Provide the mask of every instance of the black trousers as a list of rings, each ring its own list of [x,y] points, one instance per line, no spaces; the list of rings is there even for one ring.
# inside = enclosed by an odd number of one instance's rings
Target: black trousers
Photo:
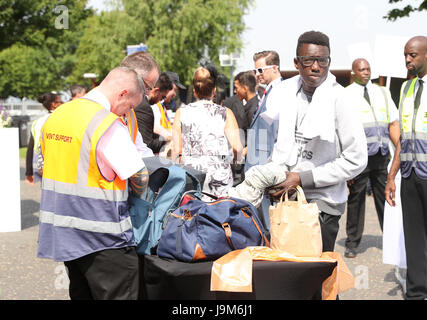
[[[319,218],[322,236],[322,251],[325,252],[330,251],[334,251],[334,247],[339,229],[339,221],[341,216],[331,215],[322,211],[319,215]]]
[[[389,161],[389,156],[383,156],[380,154],[368,157],[368,164],[364,171],[355,178],[354,177],[354,182],[349,188],[349,192],[347,204],[347,215],[346,228],[347,238],[345,244],[347,248],[355,249],[359,246],[363,234],[364,226],[365,214],[366,192],[368,180],[371,182],[375,206],[381,230],[383,229],[383,223],[385,199],[385,187],[388,173],[387,170],[387,165]]]
[[[407,267],[407,277],[406,282],[407,286],[406,299],[427,299],[427,180],[420,179],[412,169],[411,175],[407,178],[402,178],[401,187],[401,197],[403,220]]]
[[[135,300],[138,298],[139,282],[139,275],[138,258],[136,252],[135,247],[127,247],[119,249],[109,249],[93,253],[71,261],[63,262],[67,268],[70,281],[69,292],[71,300]]]
[[[245,164],[231,164],[231,166],[233,177],[233,187],[234,187],[243,182],[245,178],[244,165]]]

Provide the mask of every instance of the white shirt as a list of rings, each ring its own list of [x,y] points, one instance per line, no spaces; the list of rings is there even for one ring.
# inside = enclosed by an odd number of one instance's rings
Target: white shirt
[[[389,117],[390,117],[389,122],[390,123],[397,121],[399,116],[398,111],[389,91],[386,87],[381,87],[372,83],[370,80],[366,85],[371,104],[373,106],[377,109],[378,108],[386,107],[386,104],[388,104],[387,109],[388,107]],[[345,88],[347,91],[360,97],[364,97],[364,86],[355,82]],[[376,114],[377,118],[380,115]],[[367,103],[365,99],[362,100]]]
[[[426,98],[427,100],[427,93],[426,95],[427,89],[427,74],[422,77],[421,80],[423,80],[423,91],[421,96],[420,105],[423,105],[427,103]],[[414,100],[416,96],[416,95],[418,91],[419,85],[419,81],[417,81],[414,88]]]
[[[272,86],[271,90],[266,98],[266,111],[259,115],[270,124],[276,119],[277,119],[280,112],[284,105],[282,93],[284,84],[286,81],[279,78],[270,83],[265,89],[266,93]],[[261,99],[260,103],[261,105],[262,101]]]
[[[117,119],[110,128],[104,134],[99,141],[96,152],[98,166],[103,176],[108,180],[113,180],[117,174],[124,181],[144,167],[141,155],[136,146],[131,140],[128,129]],[[106,110],[110,111],[111,107],[108,100],[99,90],[93,89],[83,97],[102,105]]]

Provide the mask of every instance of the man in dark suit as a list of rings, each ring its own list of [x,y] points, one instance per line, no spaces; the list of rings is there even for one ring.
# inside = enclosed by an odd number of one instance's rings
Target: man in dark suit
[[[245,123],[242,127],[245,131],[245,139],[247,135],[247,130],[250,126],[252,122],[254,114],[258,106],[259,102],[258,98],[256,94],[256,79],[252,71],[248,71],[246,72],[242,72],[236,75],[234,82],[235,89],[237,97],[242,101],[246,101],[246,104],[244,105],[245,119]]]
[[[140,131],[144,142],[152,150],[154,154],[159,153],[166,142],[170,140],[170,137],[165,139],[154,133],[154,114],[151,106],[164,99],[169,91],[173,89],[172,81],[166,73],[161,73],[155,85],[147,96],[145,96],[141,104],[134,109],[137,118],[139,131]]]
[[[158,152],[165,142],[160,140],[154,136],[153,130],[154,124],[154,115],[149,100],[151,93],[155,87],[160,74],[160,69],[154,58],[147,52],[136,52],[124,58],[121,64],[121,66],[130,68],[136,71],[138,75],[142,78],[145,88],[145,95],[141,104],[134,108],[135,114],[137,118],[139,132],[140,132],[144,143],[155,153]]]

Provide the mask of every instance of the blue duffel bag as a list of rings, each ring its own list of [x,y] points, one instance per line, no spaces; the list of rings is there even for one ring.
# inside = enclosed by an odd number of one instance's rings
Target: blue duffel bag
[[[256,208],[250,203],[241,199],[227,197],[211,202],[206,202],[197,199],[191,200],[171,213],[159,242],[157,250],[157,256],[186,262],[215,260],[233,250],[243,249],[249,246],[261,246],[268,245],[268,241],[265,235],[265,231],[258,217]]]

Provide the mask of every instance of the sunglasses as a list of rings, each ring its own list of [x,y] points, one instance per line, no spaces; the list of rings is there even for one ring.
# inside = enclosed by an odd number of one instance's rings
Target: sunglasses
[[[253,70],[254,74],[263,74],[264,70],[267,69],[275,67],[275,65],[269,65],[259,68],[257,68]]]
[[[304,67],[308,67],[313,65],[315,61],[317,61],[319,66],[322,67],[328,67],[331,61],[331,58],[328,56],[315,57],[313,56],[297,56],[297,57],[300,62]]]

